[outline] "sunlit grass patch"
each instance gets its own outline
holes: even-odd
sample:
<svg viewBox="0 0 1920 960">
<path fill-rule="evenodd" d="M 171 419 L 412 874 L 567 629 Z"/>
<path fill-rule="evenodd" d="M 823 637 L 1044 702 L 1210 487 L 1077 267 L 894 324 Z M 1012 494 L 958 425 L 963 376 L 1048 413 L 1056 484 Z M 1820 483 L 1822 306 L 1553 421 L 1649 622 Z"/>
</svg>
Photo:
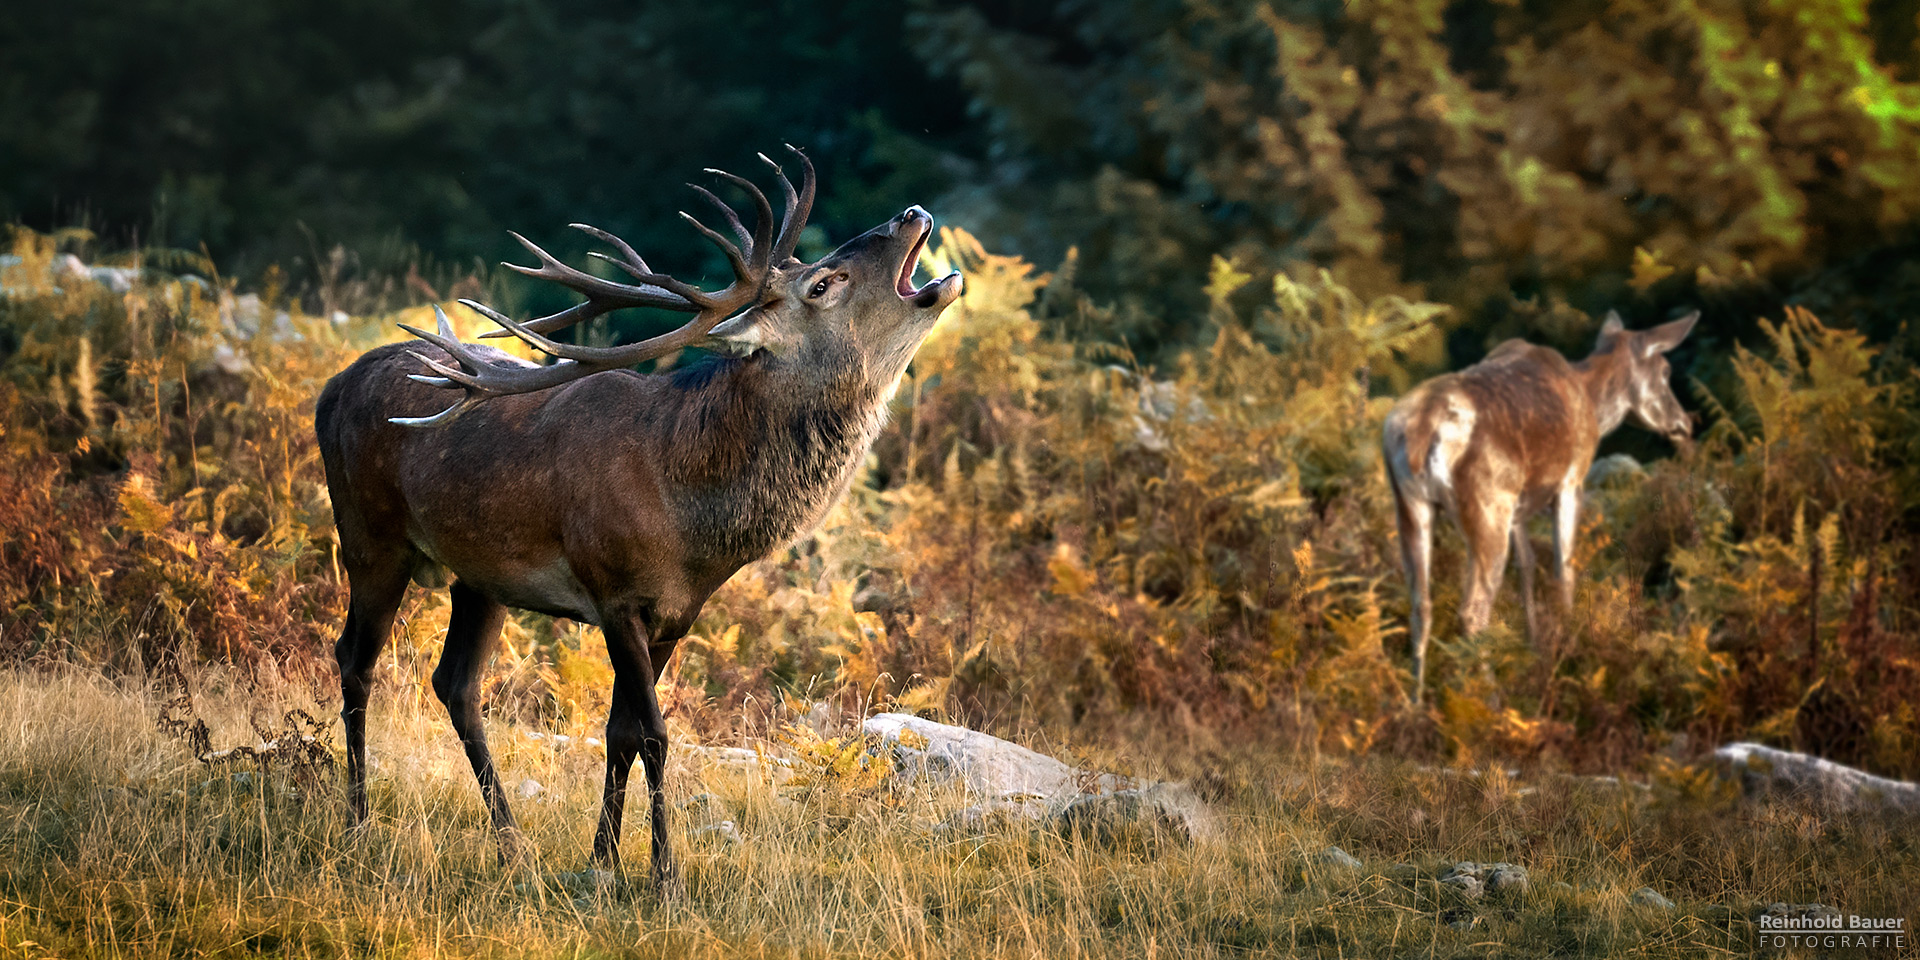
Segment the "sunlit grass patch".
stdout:
<svg viewBox="0 0 1920 960">
<path fill-rule="evenodd" d="M 937 826 L 967 799 L 948 793 L 889 794 L 828 784 L 782 787 L 791 777 L 705 763 L 694 749 L 677 749 L 669 781 L 688 892 L 684 902 L 658 903 L 639 872 L 607 884 L 586 870 L 602 760 L 594 746 L 489 721 L 507 783 L 538 782 L 514 802 L 529 844 L 525 859 L 503 865 L 457 742 L 438 711 L 390 694 L 376 697 L 371 731 L 373 820 L 352 829 L 336 782 L 311 787 L 274 765 L 206 765 L 153 723 L 166 698 L 71 671 L 0 675 L 0 955 L 15 956 L 554 956 L 1443 956 L 1688 955 L 1750 948 L 1752 907 L 1773 900 L 1837 902 L 1856 912 L 1909 910 L 1920 853 L 1898 824 L 1739 805 L 1734 799 L 1573 779 L 1440 770 L 1379 761 L 1311 762 L 1249 750 L 1225 760 L 1237 785 L 1215 792 L 1223 836 L 1211 841 L 1098 842 L 1020 825 L 973 835 Z M 309 704 L 295 691 L 254 689 L 198 677 L 195 710 L 209 719 L 216 745 L 247 741 L 247 715 Z M 1469 899 L 1437 880 L 1455 860 L 1498 860 L 1527 868 L 1527 889 Z M 1671 911 L 1636 904 L 1633 891 L 1650 885 L 1679 904 Z M 1358 869 L 1329 864 L 1321 852 L 1335 843 L 1363 861 Z"/>
</svg>

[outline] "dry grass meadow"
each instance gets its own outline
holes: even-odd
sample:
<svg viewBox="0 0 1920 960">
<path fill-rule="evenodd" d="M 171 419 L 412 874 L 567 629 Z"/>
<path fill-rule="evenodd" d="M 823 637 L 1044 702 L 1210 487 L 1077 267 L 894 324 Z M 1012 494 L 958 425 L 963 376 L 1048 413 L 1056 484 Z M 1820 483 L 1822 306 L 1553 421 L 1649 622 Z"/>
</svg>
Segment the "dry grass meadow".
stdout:
<svg viewBox="0 0 1920 960">
<path fill-rule="evenodd" d="M 1709 782 L 1667 778 L 1646 789 L 1568 777 L 1513 778 L 1383 760 L 1311 760 L 1262 752 L 1215 757 L 1202 781 L 1223 819 L 1219 837 L 1188 843 L 1147 832 L 1096 840 L 1012 827 L 971 836 L 933 828 L 962 799 L 929 791 L 805 786 L 704 765 L 680 750 L 669 777 L 689 893 L 681 903 L 658 903 L 644 882 L 601 884 L 584 872 L 602 757 L 581 738 L 560 747 L 511 724 L 489 724 L 508 782 L 537 781 L 545 790 L 516 804 L 533 852 L 514 866 L 500 863 L 460 748 L 431 697 L 391 682 L 377 696 L 372 733 L 374 820 L 351 830 L 327 750 L 310 759 L 291 754 L 208 765 L 154 722 L 173 697 L 75 670 L 0 674 L 0 955 L 12 957 L 205 956 L 1060 957 L 1701 956 L 1749 953 L 1752 910 L 1769 901 L 1844 903 L 1854 912 L 1912 916 L 1920 857 L 1909 825 L 1742 804 Z M 194 678 L 193 714 L 208 721 L 214 744 L 256 742 L 249 719 L 288 707 L 323 708 L 291 690 L 267 691 L 215 670 Z M 1464 901 L 1432 878 L 1457 859 L 1522 861 L 1533 875 L 1527 893 Z M 1335 843 L 1364 860 L 1360 870 L 1321 866 L 1318 853 Z M 1678 903 L 1672 911 L 1634 904 L 1630 893 L 1649 885 Z M 723 819 L 737 823 L 737 843 L 698 829 Z"/>
</svg>

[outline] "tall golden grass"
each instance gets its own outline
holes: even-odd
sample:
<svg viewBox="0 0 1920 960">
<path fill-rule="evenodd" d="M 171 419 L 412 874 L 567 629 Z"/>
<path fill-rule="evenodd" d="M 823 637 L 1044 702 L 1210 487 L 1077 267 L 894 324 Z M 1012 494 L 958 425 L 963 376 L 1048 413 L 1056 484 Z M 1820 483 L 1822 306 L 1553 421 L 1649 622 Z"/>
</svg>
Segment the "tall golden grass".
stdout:
<svg viewBox="0 0 1920 960">
<path fill-rule="evenodd" d="M 525 860 L 502 866 L 461 750 L 435 704 L 387 690 L 371 727 L 374 818 L 355 830 L 331 781 L 284 758 L 209 764 L 151 722 L 170 696 L 79 668 L 0 672 L 0 957 L 102 956 L 1156 957 L 1161 956 L 1694 956 L 1753 950 L 1752 911 L 1770 901 L 1843 903 L 1853 913 L 1911 916 L 1918 852 L 1901 824 L 1776 806 L 1745 816 L 1726 791 L 1680 777 L 1657 778 L 1651 790 L 1568 777 L 1521 784 L 1496 767 L 1483 774 L 1381 759 L 1336 762 L 1240 751 L 1217 764 L 1209 791 L 1225 823 L 1221 838 L 1193 843 L 1144 832 L 1106 843 L 1017 826 L 972 833 L 935 828 L 965 798 L 935 790 L 877 792 L 825 782 L 806 787 L 704 764 L 680 742 L 668 780 L 688 891 L 683 902 L 659 903 L 644 883 L 606 882 L 584 871 L 603 757 L 582 740 L 530 739 L 524 727 L 488 721 L 505 780 L 545 788 L 515 803 L 529 841 Z M 192 708 L 216 744 L 253 743 L 254 716 L 265 709 L 322 708 L 301 685 L 268 684 L 234 667 L 192 670 Z M 1532 876 L 1528 892 L 1467 901 L 1434 880 L 1457 859 L 1524 861 Z M 1320 853 L 1336 843 L 1365 861 L 1357 870 L 1324 865 Z M 1679 903 L 1673 911 L 1635 904 L 1632 893 L 1649 885 Z M 733 820 L 737 842 L 701 828 Z"/>
</svg>

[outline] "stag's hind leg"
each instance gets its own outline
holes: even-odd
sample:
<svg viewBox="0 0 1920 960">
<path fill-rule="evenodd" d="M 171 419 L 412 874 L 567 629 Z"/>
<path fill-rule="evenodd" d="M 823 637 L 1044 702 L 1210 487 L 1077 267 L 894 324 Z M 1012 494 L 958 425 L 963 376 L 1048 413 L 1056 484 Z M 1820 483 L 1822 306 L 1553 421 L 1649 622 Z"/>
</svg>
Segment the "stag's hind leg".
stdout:
<svg viewBox="0 0 1920 960">
<path fill-rule="evenodd" d="M 348 804 L 356 824 L 367 817 L 365 724 L 373 669 L 390 636 L 392 627 L 409 581 L 411 564 L 404 555 L 384 562 L 348 566 L 350 594 L 348 617 L 335 649 L 342 689 L 342 715 L 347 755 Z"/>
<path fill-rule="evenodd" d="M 459 581 L 452 584 L 450 619 L 442 655 L 431 680 L 436 694 L 448 710 L 453 727 L 461 741 L 477 779 L 493 825 L 501 839 L 503 860 L 513 858 L 516 826 L 486 741 L 480 707 L 480 677 L 491 657 L 506 617 L 506 607 Z"/>
<path fill-rule="evenodd" d="M 646 773 L 649 795 L 652 879 L 663 896 L 672 897 L 679 893 L 678 870 L 668 833 L 669 825 L 664 789 L 667 731 L 655 689 L 658 671 L 665 666 L 679 636 L 661 630 L 666 639 L 654 640 L 640 617 L 607 617 L 603 628 L 615 676 L 606 736 L 607 762 L 602 814 L 595 837 L 593 858 L 611 870 L 619 868 L 619 846 L 627 784 L 633 762 L 638 756 Z"/>
</svg>

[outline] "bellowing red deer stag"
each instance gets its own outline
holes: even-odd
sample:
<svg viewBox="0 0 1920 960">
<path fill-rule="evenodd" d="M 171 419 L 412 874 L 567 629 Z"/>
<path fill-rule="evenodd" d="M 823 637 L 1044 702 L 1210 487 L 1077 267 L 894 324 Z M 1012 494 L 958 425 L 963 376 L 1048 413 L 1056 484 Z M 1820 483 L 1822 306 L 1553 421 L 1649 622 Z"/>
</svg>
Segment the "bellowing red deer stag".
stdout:
<svg viewBox="0 0 1920 960">
<path fill-rule="evenodd" d="M 1691 421 L 1671 390 L 1666 354 L 1688 335 L 1699 313 L 1644 331 L 1627 331 L 1616 313 L 1609 313 L 1591 356 L 1571 364 L 1556 350 L 1515 340 L 1504 341 L 1481 363 L 1422 383 L 1396 404 L 1383 425 L 1383 449 L 1396 505 L 1403 567 L 1411 593 L 1410 633 L 1415 702 L 1423 696 L 1426 645 L 1431 626 L 1429 571 L 1435 506 L 1449 509 L 1463 533 L 1468 564 L 1461 617 L 1468 635 L 1486 629 L 1511 544 L 1518 565 L 1529 639 L 1536 639 L 1532 546 L 1525 533 L 1525 520 L 1552 504 L 1554 567 L 1560 605 L 1570 609 L 1574 590 L 1572 556 L 1583 484 L 1600 440 L 1630 415 L 1644 427 L 1683 443 L 1691 434 Z"/>
<path fill-rule="evenodd" d="M 812 528 L 847 489 L 885 419 L 885 407 L 915 350 L 964 286 L 958 272 L 916 288 L 910 280 L 933 223 L 917 205 L 812 264 L 792 257 L 814 197 L 813 166 L 800 154 L 804 175 L 798 190 L 780 173 L 786 212 L 777 226 L 768 199 L 749 181 L 715 170 L 752 200 L 758 217 L 751 233 L 726 203 L 695 186 L 721 212 L 740 244 L 682 214 L 727 257 L 734 278 L 712 293 L 652 270 L 625 242 L 593 227 L 575 224 L 616 251 L 603 257 L 638 283 L 612 282 L 569 267 L 515 234 L 542 265 L 510 268 L 585 295 L 583 303 L 523 324 L 472 301 L 462 301 L 516 336 L 561 361 L 544 367 L 456 338 L 442 313 L 438 333 L 406 328 L 426 343 L 393 344 L 370 351 L 328 383 L 317 404 L 316 423 L 351 593 L 349 613 L 336 649 L 342 684 L 349 802 L 356 819 L 365 818 L 365 716 L 372 673 L 408 584 L 452 574 L 450 622 L 433 684 L 459 734 L 506 854 L 516 843 L 515 823 L 482 730 L 478 683 L 510 606 L 596 624 L 603 629 L 615 676 L 607 728 L 603 807 L 593 846 L 594 861 L 616 869 L 626 785 L 636 754 L 643 763 L 650 795 L 652 878 L 664 893 L 678 888 L 662 787 L 667 733 L 654 691 L 657 677 L 707 599 L 731 574 Z M 692 312 L 685 326 L 641 342 L 602 349 L 556 343 L 542 334 L 629 306 Z M 627 368 L 693 345 L 714 350 L 722 357 L 667 373 L 644 375 Z M 442 411 L 449 387 L 466 395 Z"/>
</svg>

